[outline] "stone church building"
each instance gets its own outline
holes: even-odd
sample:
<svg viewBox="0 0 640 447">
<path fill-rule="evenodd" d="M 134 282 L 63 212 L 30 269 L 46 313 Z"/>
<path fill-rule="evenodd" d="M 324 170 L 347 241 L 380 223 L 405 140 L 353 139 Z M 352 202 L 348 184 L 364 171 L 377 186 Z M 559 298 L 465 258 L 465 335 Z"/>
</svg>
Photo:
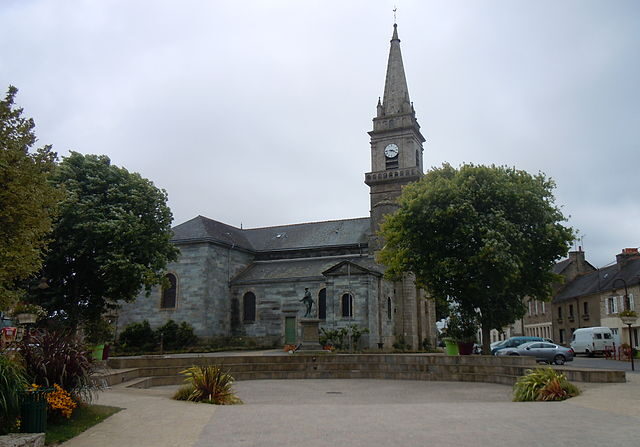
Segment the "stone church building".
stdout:
<svg viewBox="0 0 640 447">
<path fill-rule="evenodd" d="M 392 282 L 383 278 L 384 267 L 376 263 L 374 253 L 382 246 L 375 234 L 384 216 L 397 208 L 396 201 L 404 185 L 419 179 L 423 174 L 423 138 L 408 92 L 397 29 L 394 23 L 382 101 L 378 102 L 370 137 L 371 172 L 365 173 L 365 182 L 370 188 L 370 217 L 249 229 L 238 228 L 201 216 L 176 226 L 172 241 L 181 251 L 178 261 L 168 266 L 169 288 L 154 290 L 150 297 L 140 296 L 134 303 L 124 304 L 119 314 L 118 327 L 122 328 L 131 323 L 147 319 L 154 328 L 171 319 L 179 323 L 185 321 L 193 326 L 197 335 L 202 337 L 231 336 L 253 337 L 275 343 L 296 343 L 300 335 L 299 321 L 305 314 L 305 307 L 301 301 L 307 287 L 314 301 L 311 314 L 320 320 L 320 328 L 335 329 L 353 324 L 370 329 L 362 338 L 363 347 L 389 347 L 402 338 L 415 349 L 425 340 L 433 345 L 435 338 L 435 306 L 408 276 L 402 281 Z"/>
</svg>

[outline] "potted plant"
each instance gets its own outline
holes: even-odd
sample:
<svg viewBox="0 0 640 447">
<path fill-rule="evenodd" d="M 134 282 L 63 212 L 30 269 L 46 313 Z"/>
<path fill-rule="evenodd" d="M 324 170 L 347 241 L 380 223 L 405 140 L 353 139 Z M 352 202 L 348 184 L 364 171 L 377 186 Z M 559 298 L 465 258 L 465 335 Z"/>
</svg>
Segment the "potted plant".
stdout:
<svg viewBox="0 0 640 447">
<path fill-rule="evenodd" d="M 631 325 L 635 323 L 638 317 L 637 313 L 635 311 L 631 310 L 626 310 L 619 312 L 618 316 L 619 316 L 623 323 L 627 325 Z"/>
<path fill-rule="evenodd" d="M 446 336 L 443 340 L 445 343 L 447 355 L 456 355 L 450 347 L 453 343 L 457 344 L 458 351 L 460 355 L 469 355 L 473 353 L 473 347 L 475 343 L 478 329 L 478 322 L 477 315 L 473 312 L 465 311 L 457 307 L 451 311 L 446 332 Z"/>
<path fill-rule="evenodd" d="M 19 324 L 28 324 L 35 323 L 39 319 L 46 315 L 46 311 L 40 306 L 35 304 L 21 302 L 15 305 L 11 313 L 12 317 L 16 319 Z"/>
<path fill-rule="evenodd" d="M 105 343 L 113 339 L 114 333 L 113 329 L 110 323 L 103 318 L 96 319 L 98 320 L 87 322 L 84 327 L 85 340 L 91 347 L 92 357 L 96 360 L 102 360 L 105 347 Z"/>
</svg>

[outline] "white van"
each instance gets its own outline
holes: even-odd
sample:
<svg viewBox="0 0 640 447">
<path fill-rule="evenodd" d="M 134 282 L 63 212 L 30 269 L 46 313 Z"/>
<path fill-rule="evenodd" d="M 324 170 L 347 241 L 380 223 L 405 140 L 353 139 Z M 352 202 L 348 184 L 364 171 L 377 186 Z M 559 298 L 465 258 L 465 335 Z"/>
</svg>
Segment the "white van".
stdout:
<svg viewBox="0 0 640 447">
<path fill-rule="evenodd" d="M 576 354 L 580 353 L 589 355 L 593 355 L 597 353 L 603 353 L 606 347 L 613 348 L 614 340 L 611 329 L 607 327 L 590 327 L 576 329 L 573 333 L 572 340 L 570 344 Z"/>
</svg>

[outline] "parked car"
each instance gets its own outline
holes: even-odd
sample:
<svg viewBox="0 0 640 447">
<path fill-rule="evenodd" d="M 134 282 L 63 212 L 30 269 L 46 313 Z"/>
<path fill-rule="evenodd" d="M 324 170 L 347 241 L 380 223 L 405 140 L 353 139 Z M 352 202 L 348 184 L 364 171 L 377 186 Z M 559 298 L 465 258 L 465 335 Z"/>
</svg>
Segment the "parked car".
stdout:
<svg viewBox="0 0 640 447">
<path fill-rule="evenodd" d="M 536 341 L 544 341 L 543 337 L 523 336 L 516 337 L 512 337 L 508 339 L 497 345 L 491 349 L 491 354 L 494 355 L 501 350 L 507 348 L 514 348 L 519 346 L 525 343 Z"/>
<path fill-rule="evenodd" d="M 597 353 L 603 353 L 607 347 L 613 349 L 614 341 L 611 329 L 607 327 L 590 327 L 576 329 L 573 333 L 570 345 L 576 354 L 583 353 L 589 356 L 592 356 Z"/>
<path fill-rule="evenodd" d="M 529 342 L 514 348 L 505 348 L 497 352 L 496 355 L 502 356 L 506 355 L 515 356 L 530 356 L 535 357 L 537 361 L 543 361 L 549 363 L 554 363 L 558 365 L 561 365 L 568 361 L 573 361 L 574 355 L 573 349 L 564 347 L 556 344 L 545 342 Z"/>
</svg>

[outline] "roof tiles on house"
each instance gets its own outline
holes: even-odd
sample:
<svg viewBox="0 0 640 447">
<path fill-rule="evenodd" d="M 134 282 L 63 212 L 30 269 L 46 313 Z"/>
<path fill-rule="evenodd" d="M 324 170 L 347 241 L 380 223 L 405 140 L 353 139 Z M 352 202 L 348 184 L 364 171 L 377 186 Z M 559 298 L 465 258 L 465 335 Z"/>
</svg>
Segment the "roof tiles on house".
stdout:
<svg viewBox="0 0 640 447">
<path fill-rule="evenodd" d="M 621 268 L 616 264 L 606 267 L 590 273 L 579 276 L 575 279 L 567 284 L 555 297 L 552 302 L 556 303 L 566 301 L 577 297 L 589 295 L 601 292 L 611 291 L 624 288 L 624 281 L 628 287 L 640 283 L 640 259 L 634 259 L 629 261 Z"/>
</svg>

